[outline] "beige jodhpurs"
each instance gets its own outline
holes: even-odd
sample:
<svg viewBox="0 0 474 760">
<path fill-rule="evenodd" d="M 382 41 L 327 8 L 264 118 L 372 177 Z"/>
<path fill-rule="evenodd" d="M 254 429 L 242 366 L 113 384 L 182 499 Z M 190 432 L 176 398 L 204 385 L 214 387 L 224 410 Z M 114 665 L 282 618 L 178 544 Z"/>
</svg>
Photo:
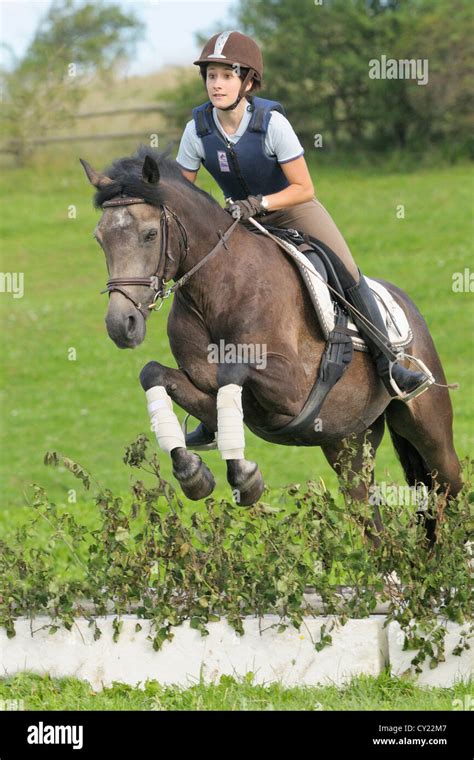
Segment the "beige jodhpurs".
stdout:
<svg viewBox="0 0 474 760">
<path fill-rule="evenodd" d="M 331 248 L 340 259 L 357 283 L 359 279 L 359 271 L 348 246 L 329 213 L 317 199 L 313 199 L 307 202 L 283 209 L 272 211 L 267 214 L 254 217 L 262 223 L 281 228 L 292 228 L 313 236 Z M 250 221 L 245 223 L 251 225 Z"/>
</svg>

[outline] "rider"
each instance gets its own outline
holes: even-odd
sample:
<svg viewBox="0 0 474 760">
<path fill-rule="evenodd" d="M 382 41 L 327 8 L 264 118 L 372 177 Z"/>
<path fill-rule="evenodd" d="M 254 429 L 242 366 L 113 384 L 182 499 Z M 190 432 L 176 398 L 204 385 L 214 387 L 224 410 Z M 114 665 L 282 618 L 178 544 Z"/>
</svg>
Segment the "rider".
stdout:
<svg viewBox="0 0 474 760">
<path fill-rule="evenodd" d="M 249 217 L 255 217 L 263 223 L 281 228 L 293 228 L 310 235 L 325 244 L 347 299 L 383 335 L 383 342 L 390 346 L 387 330 L 372 292 L 357 266 L 348 246 L 333 220 L 322 204 L 316 199 L 313 184 L 303 155 L 304 151 L 280 103 L 251 95 L 262 87 L 263 65 L 261 51 L 253 39 L 237 31 L 226 31 L 210 37 L 197 61 L 210 100 L 193 109 L 193 118 L 187 124 L 180 143 L 177 160 L 185 177 L 193 183 L 202 162 L 220 187 L 226 199 L 226 210 L 246 224 Z M 364 322 L 353 315 L 374 360 L 379 375 L 390 394 L 395 395 L 390 382 L 390 373 L 401 391 L 412 393 L 427 379 L 423 372 L 409 370 L 396 361 L 390 366 L 389 359 L 366 329 Z M 190 443 L 200 444 L 210 442 L 215 435 L 202 424 L 190 436 Z"/>
</svg>

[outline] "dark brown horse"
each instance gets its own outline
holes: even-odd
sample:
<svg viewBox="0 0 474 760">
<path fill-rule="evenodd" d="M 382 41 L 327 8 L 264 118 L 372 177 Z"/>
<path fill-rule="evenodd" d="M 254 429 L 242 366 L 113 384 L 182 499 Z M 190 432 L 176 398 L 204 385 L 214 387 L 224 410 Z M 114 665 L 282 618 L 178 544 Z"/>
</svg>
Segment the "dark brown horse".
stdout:
<svg viewBox="0 0 474 760">
<path fill-rule="evenodd" d="M 226 408 L 235 424 L 240 397 L 246 425 L 269 442 L 321 446 L 329 463 L 334 467 L 344 439 L 353 432 L 361 443 L 368 430 L 374 453 L 382 440 L 385 419 L 409 485 L 431 484 L 434 470 L 439 484 L 454 496 L 461 488 L 460 467 L 453 444 L 451 404 L 448 389 L 436 384 L 408 403 L 391 398 L 378 377 L 369 354 L 357 351 L 348 369 L 329 394 L 321 410 L 319 426 L 310 426 L 305 434 L 283 441 L 271 433 L 297 416 L 315 383 L 325 343 L 308 294 L 294 265 L 273 240 L 254 234 L 238 222 L 227 243 L 176 291 L 167 324 L 169 340 L 178 370 L 153 361 L 143 368 L 140 379 L 145 392 L 155 388 L 218 434 L 227 464 L 228 482 L 239 492 L 241 504 L 253 504 L 263 491 L 263 480 L 256 464 L 243 458 L 243 448 L 233 459 L 231 442 L 224 453 L 217 419 L 224 421 Z M 174 160 L 143 147 L 134 157 L 119 159 L 102 175 L 83 162 L 89 180 L 96 188 L 95 205 L 104 210 L 95 233 L 105 253 L 110 280 L 125 280 L 112 284 L 106 319 L 108 334 L 119 348 L 133 348 L 143 342 L 155 292 L 150 287 L 150 276 L 156 275 L 155 282 L 177 280 L 203 259 L 234 220 L 212 197 L 185 179 Z M 210 494 L 215 484 L 211 473 L 198 455 L 176 442 L 163 447 L 172 456 L 174 473 L 188 497 L 197 499 Z M 440 385 L 446 383 L 441 363 L 424 319 L 407 295 L 395 286 L 383 281 L 406 313 L 414 335 L 408 351 L 425 362 Z M 265 352 L 265 368 L 250 361 L 209 361 L 209 346 L 263 345 Z M 359 485 L 351 490 L 354 498 L 367 498 L 366 486 Z M 241 445 L 240 431 L 236 430 L 235 450 Z M 362 452 L 352 466 L 356 472 L 361 463 Z M 167 418 L 164 424 L 168 433 L 174 423 Z M 231 395 L 219 405 L 226 389 Z"/>
</svg>

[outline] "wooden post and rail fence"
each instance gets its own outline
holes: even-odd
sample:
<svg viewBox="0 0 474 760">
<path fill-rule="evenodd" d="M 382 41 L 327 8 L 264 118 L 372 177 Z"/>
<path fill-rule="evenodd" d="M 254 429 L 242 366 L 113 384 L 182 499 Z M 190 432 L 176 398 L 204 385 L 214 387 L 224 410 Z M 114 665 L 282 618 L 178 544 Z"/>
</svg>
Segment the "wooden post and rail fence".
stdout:
<svg viewBox="0 0 474 760">
<path fill-rule="evenodd" d="M 26 150 L 30 150 L 40 146 L 44 146 L 52 144 L 82 142 L 90 141 L 95 142 L 135 138 L 144 140 L 149 138 L 151 130 L 144 128 L 140 130 L 114 132 L 65 135 L 49 135 L 42 137 L 27 139 L 8 138 L 0 147 L 0 153 L 15 155 L 18 164 L 21 164 L 21 158 Z M 127 114 L 131 115 L 156 112 L 169 113 L 172 105 L 165 103 L 113 109 L 95 112 L 85 112 L 77 114 L 75 118 L 77 122 L 98 118 L 107 118 Z M 167 141 L 180 139 L 181 133 L 174 129 L 170 129 L 165 131 Z"/>
</svg>

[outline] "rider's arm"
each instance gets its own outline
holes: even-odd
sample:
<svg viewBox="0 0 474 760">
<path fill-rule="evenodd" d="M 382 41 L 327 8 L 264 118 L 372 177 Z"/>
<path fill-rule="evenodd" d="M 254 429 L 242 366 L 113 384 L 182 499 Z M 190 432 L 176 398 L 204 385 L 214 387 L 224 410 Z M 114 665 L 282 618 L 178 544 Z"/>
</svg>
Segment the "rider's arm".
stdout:
<svg viewBox="0 0 474 760">
<path fill-rule="evenodd" d="M 264 196 L 268 202 L 268 211 L 271 211 L 288 207 L 312 200 L 315 194 L 313 183 L 305 160 L 302 155 L 297 158 L 280 165 L 290 185 L 283 190 L 276 193 Z"/>
<path fill-rule="evenodd" d="M 196 171 L 192 171 L 186 170 L 180 166 L 183 176 L 191 182 L 194 183 L 197 175 L 197 169 Z"/>
<path fill-rule="evenodd" d="M 185 178 L 194 184 L 203 156 L 201 155 L 202 149 L 201 142 L 197 136 L 194 121 L 190 120 L 187 124 L 181 139 L 176 159 L 182 173 Z"/>
</svg>

